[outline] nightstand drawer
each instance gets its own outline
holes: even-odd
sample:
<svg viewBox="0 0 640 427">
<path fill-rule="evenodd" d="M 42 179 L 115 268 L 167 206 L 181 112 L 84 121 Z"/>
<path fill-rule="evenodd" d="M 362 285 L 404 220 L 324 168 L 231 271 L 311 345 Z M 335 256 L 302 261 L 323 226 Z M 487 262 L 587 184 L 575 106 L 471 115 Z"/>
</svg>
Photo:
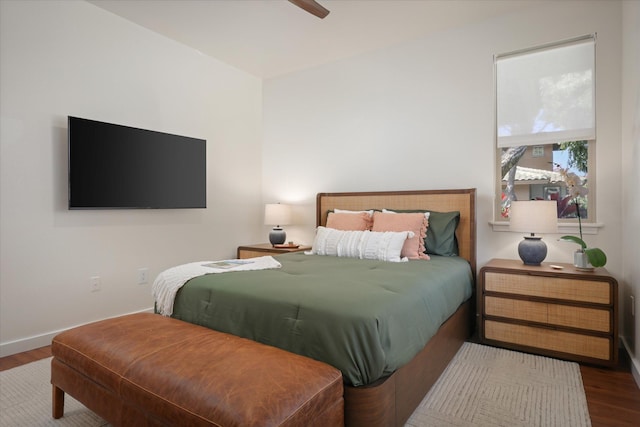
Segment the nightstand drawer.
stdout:
<svg viewBox="0 0 640 427">
<path fill-rule="evenodd" d="M 302 245 L 290 246 L 274 247 L 272 244 L 262 243 L 258 244 L 239 246 L 237 249 L 237 258 L 242 259 L 266 256 L 270 256 L 287 253 L 305 251 L 311 249 L 311 246 Z"/>
<path fill-rule="evenodd" d="M 276 253 L 271 253 L 263 251 L 255 251 L 244 249 L 240 251 L 239 250 L 239 254 L 238 258 L 243 259 L 245 259 L 257 257 L 261 257 L 269 255 L 273 255 Z"/>
<path fill-rule="evenodd" d="M 569 327 L 608 333 L 612 331 L 609 310 L 564 305 L 496 297 L 486 296 L 484 300 L 484 310 L 486 315 L 508 318 Z"/>
<path fill-rule="evenodd" d="M 605 282 L 542 276 L 534 276 L 522 274 L 512 274 L 487 271 L 485 275 L 485 291 L 509 293 L 514 294 L 549 298 L 572 301 L 576 301 L 603 304 L 611 304 L 611 288 L 609 283 Z"/>
<path fill-rule="evenodd" d="M 552 330 L 522 325 L 486 320 L 484 326 L 486 339 L 525 346 L 603 360 L 610 360 L 612 343 L 611 338 L 584 335 L 557 330 Z"/>
</svg>

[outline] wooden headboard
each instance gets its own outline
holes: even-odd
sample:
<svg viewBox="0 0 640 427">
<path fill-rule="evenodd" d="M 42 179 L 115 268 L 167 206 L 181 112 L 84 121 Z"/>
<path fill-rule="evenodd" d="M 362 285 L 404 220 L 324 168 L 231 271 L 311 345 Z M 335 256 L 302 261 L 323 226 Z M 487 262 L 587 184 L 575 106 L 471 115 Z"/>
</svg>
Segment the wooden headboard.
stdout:
<svg viewBox="0 0 640 427">
<path fill-rule="evenodd" d="M 333 209 L 359 210 L 378 209 L 422 209 L 443 212 L 460 211 L 460 222 L 457 228 L 456 235 L 458 242 L 460 256 L 468 260 L 475 276 L 476 266 L 476 211 L 475 207 L 476 189 L 455 189 L 453 190 L 434 190 L 383 192 L 356 192 L 334 193 L 318 193 L 317 198 L 317 225 L 325 226 L 328 212 Z"/>
</svg>

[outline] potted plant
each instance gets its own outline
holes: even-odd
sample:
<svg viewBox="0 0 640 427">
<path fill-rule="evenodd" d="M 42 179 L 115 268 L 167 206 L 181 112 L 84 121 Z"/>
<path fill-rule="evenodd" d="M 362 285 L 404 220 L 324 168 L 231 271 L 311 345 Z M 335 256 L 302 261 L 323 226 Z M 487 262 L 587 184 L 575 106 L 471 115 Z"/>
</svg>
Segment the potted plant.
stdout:
<svg viewBox="0 0 640 427">
<path fill-rule="evenodd" d="M 588 189 L 583 185 L 580 177 L 574 173 L 569 171 L 568 168 L 563 168 L 556 164 L 557 169 L 566 185 L 568 194 L 567 196 L 572 201 L 576 208 L 576 213 L 578 220 L 580 237 L 569 235 L 560 237 L 560 240 L 572 242 L 577 244 L 581 247 L 574 253 L 574 265 L 578 268 L 585 269 L 589 269 L 593 267 L 601 267 L 605 265 L 607 261 L 606 253 L 598 248 L 589 248 L 583 239 L 580 208 L 578 198 L 588 195 Z"/>
</svg>

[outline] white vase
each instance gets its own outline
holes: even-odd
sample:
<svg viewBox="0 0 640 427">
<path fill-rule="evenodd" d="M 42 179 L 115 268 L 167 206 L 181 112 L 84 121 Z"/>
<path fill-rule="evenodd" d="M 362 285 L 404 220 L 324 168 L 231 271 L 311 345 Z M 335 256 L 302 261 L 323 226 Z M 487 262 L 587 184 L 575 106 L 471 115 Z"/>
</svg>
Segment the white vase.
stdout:
<svg viewBox="0 0 640 427">
<path fill-rule="evenodd" d="M 587 254 L 581 250 L 578 250 L 574 252 L 574 265 L 577 269 L 582 270 L 592 270 L 593 266 L 589 262 Z"/>
</svg>

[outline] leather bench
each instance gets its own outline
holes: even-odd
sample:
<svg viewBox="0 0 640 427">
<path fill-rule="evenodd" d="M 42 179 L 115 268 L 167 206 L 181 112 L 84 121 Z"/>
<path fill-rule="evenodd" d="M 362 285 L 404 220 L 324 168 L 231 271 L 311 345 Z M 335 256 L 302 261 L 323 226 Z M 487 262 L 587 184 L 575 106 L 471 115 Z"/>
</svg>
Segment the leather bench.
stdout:
<svg viewBox="0 0 640 427">
<path fill-rule="evenodd" d="M 69 394 L 110 423 L 117 426 L 343 426 L 344 420 L 343 384 L 340 371 L 326 364 L 269 346 L 174 319 L 150 313 L 138 313 L 80 326 L 58 334 L 52 341 L 51 382 L 53 386 L 53 418 L 63 417 L 65 393 Z"/>
</svg>

